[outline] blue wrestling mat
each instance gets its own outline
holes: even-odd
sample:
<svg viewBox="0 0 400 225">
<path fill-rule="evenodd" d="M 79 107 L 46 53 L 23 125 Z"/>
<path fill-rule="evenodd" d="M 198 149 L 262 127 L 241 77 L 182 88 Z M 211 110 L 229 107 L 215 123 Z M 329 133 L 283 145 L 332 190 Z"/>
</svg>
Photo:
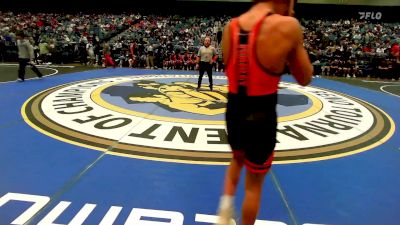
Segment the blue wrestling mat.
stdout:
<svg viewBox="0 0 400 225">
<path fill-rule="evenodd" d="M 226 78 L 221 72 L 214 75 L 214 92 L 208 91 L 208 78 L 203 78 L 203 88 L 196 93 L 197 75 L 194 71 L 142 70 L 126 69 L 105 69 L 69 74 L 22 82 L 0 83 L 0 132 L 1 136 L 0 161 L 0 225 L 21 224 L 118 225 L 180 225 L 213 224 L 216 220 L 216 213 L 226 166 L 230 158 L 230 150 L 227 144 L 224 117 L 227 88 Z M 278 107 L 279 123 L 274 165 L 266 180 L 260 212 L 256 225 L 315 225 L 320 224 L 343 225 L 398 225 L 400 218 L 400 138 L 396 125 L 400 124 L 400 97 L 321 78 L 314 79 L 311 86 L 303 87 L 296 85 L 290 76 L 284 76 L 280 86 Z M 239 185 L 235 208 L 240 209 L 243 190 L 243 179 Z M 240 224 L 239 209 L 236 224 Z"/>
</svg>

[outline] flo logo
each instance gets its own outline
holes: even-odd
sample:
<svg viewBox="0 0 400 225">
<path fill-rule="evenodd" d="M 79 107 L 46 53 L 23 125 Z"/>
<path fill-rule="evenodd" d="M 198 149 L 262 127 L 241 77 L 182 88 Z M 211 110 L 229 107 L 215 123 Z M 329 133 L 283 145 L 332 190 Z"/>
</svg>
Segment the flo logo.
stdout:
<svg viewBox="0 0 400 225">
<path fill-rule="evenodd" d="M 22 113 L 27 123 L 37 130 L 47 135 L 69 143 L 94 149 L 121 156 L 154 160 L 204 164 L 225 164 L 231 159 L 224 119 L 225 108 L 227 100 L 226 76 L 215 76 L 213 92 L 207 90 L 195 91 L 197 76 L 191 75 L 141 75 L 97 79 L 62 85 L 39 93 L 29 99 L 22 108 Z M 289 83 L 281 83 L 279 93 L 278 109 L 279 120 L 275 163 L 293 163 L 313 161 L 342 157 L 371 149 L 384 142 L 392 136 L 395 128 L 392 119 L 381 110 L 361 100 L 335 92 L 314 87 L 303 87 Z"/>
</svg>

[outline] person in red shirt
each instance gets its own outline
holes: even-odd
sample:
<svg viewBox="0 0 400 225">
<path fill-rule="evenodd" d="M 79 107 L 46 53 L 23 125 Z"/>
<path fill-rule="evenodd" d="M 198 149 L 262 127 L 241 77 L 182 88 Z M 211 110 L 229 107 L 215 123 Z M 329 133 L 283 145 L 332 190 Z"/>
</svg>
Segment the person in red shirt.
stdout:
<svg viewBox="0 0 400 225">
<path fill-rule="evenodd" d="M 44 25 L 43 21 L 39 20 L 38 20 L 36 24 L 39 28 L 43 27 Z"/>
<path fill-rule="evenodd" d="M 183 57 L 180 53 L 179 51 L 176 55 L 175 68 L 176 69 L 182 69 L 183 65 Z"/>
<path fill-rule="evenodd" d="M 397 56 L 399 55 L 400 49 L 400 45 L 397 43 L 396 43 L 392 45 L 391 50 L 392 55 Z"/>
<path fill-rule="evenodd" d="M 183 60 L 183 70 L 189 70 L 190 56 L 188 52 L 189 51 L 186 51 L 182 58 Z"/>
<path fill-rule="evenodd" d="M 171 69 L 175 69 L 176 67 L 177 57 L 175 52 L 172 52 L 170 56 L 170 59 L 169 66 Z"/>
<path fill-rule="evenodd" d="M 294 15 L 294 0 L 253 0 L 253 6 L 246 12 L 238 17 L 233 19 L 225 26 L 222 41 L 223 60 L 226 66 L 226 74 L 228 78 L 228 100 L 226 114 L 226 121 L 228 133 L 228 141 L 233 152 L 231 161 L 226 173 L 223 191 L 218 209 L 218 225 L 229 225 L 234 211 L 234 199 L 242 168 L 246 166 L 245 191 L 242 209 L 242 225 L 254 225 L 259 209 L 262 190 L 265 176 L 269 170 L 273 161 L 276 142 L 277 115 L 276 110 L 278 85 L 286 66 L 299 84 L 305 86 L 311 82 L 313 72 L 313 68 L 308 55 L 303 45 L 303 39 L 301 27 L 299 21 L 290 15 Z"/>
<path fill-rule="evenodd" d="M 367 46 L 363 47 L 362 51 L 363 49 L 363 52 L 370 53 L 372 52 L 372 49 L 370 45 L 368 44 Z"/>
<path fill-rule="evenodd" d="M 105 42 L 103 45 L 104 64 L 105 67 L 109 66 L 113 66 L 111 67 L 116 68 L 116 64 L 111 56 L 111 51 L 110 46 L 109 44 Z"/>
<path fill-rule="evenodd" d="M 190 70 L 194 70 L 196 65 L 197 59 L 197 55 L 195 53 L 191 53 L 190 55 L 189 68 Z"/>
</svg>

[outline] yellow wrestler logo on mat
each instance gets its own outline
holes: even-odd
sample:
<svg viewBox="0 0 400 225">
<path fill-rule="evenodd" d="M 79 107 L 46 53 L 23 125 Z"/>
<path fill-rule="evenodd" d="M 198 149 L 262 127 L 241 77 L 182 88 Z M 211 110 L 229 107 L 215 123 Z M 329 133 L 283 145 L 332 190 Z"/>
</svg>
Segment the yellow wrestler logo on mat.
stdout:
<svg viewBox="0 0 400 225">
<path fill-rule="evenodd" d="M 227 100 L 227 91 L 228 93 L 227 85 L 215 85 L 213 91 L 206 90 L 196 91 L 197 84 L 186 82 L 173 82 L 169 84 L 165 84 L 152 81 L 142 81 L 135 84 L 135 88 L 141 88 L 149 91 L 138 96 L 137 92 L 135 95 L 128 98 L 134 102 L 157 103 L 171 111 L 181 111 L 198 114 L 207 115 L 216 115 L 224 113 Z"/>
</svg>

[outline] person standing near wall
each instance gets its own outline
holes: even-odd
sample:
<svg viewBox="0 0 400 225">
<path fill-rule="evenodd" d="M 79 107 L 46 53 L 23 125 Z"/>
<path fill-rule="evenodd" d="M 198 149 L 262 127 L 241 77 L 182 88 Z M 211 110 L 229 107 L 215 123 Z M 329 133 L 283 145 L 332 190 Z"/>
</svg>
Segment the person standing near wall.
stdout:
<svg viewBox="0 0 400 225">
<path fill-rule="evenodd" d="M 25 70 L 27 65 L 30 65 L 33 72 L 35 72 L 38 77 L 42 79 L 43 75 L 34 64 L 33 59 L 34 61 L 34 50 L 29 40 L 23 32 L 24 31 L 20 31 L 16 33 L 17 44 L 18 50 L 18 59 L 19 63 L 18 76 L 18 81 L 23 82 L 25 79 Z"/>
<path fill-rule="evenodd" d="M 111 56 L 111 48 L 109 44 L 110 43 L 104 42 L 103 47 L 104 62 L 104 66 L 106 67 L 110 65 L 111 66 L 114 68 L 116 68 L 116 64 Z"/>
</svg>

